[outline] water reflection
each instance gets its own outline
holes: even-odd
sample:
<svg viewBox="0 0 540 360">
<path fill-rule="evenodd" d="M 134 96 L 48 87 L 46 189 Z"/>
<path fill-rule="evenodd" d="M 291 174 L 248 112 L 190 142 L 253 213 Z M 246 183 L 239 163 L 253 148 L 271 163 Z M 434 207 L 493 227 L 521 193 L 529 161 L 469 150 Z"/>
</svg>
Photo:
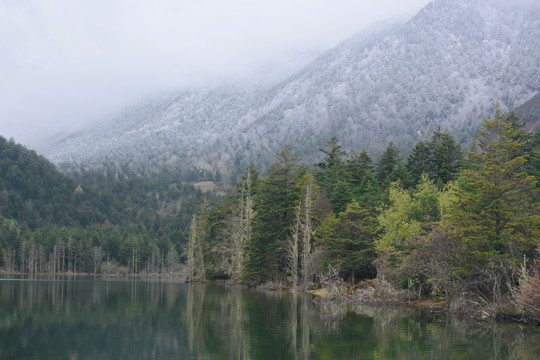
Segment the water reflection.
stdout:
<svg viewBox="0 0 540 360">
<path fill-rule="evenodd" d="M 167 281 L 118 281 L 93 279 L 57 280 L 0 280 L 0 359 L 175 359 L 182 358 L 227 359 L 388 359 L 449 358 L 536 359 L 540 349 L 540 334 L 532 328 L 462 320 L 442 315 L 429 315 L 419 311 L 396 308 L 351 307 L 332 304 L 315 305 L 310 296 L 304 295 L 178 283 Z"/>
</svg>

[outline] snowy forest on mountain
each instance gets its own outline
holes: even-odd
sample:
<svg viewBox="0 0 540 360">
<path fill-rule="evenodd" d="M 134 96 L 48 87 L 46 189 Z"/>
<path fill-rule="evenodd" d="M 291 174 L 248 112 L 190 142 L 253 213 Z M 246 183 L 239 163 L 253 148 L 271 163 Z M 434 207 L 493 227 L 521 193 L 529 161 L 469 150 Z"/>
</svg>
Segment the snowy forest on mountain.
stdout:
<svg viewBox="0 0 540 360">
<path fill-rule="evenodd" d="M 248 87 L 230 84 L 215 88 L 182 90 L 128 110 L 119 115 L 76 133 L 57 137 L 39 146 L 38 150 L 62 168 L 78 167 L 80 163 L 98 167 L 104 164 L 129 167 L 141 172 L 163 164 L 185 164 L 220 172 L 233 183 L 250 162 L 264 168 L 272 163 L 274 153 L 288 143 L 307 162 L 318 162 L 321 156 L 312 149 L 322 147 L 331 136 L 337 135 L 345 149 L 359 151 L 364 148 L 373 156 L 380 155 L 390 139 L 404 154 L 419 141 L 426 141 L 437 127 L 452 134 L 460 145 L 468 147 L 480 125 L 480 119 L 492 114 L 494 102 L 499 101 L 503 110 L 510 110 L 530 99 L 540 90 L 540 13 L 538 7 L 528 2 L 516 4 L 492 0 L 458 1 L 439 0 L 431 3 L 406 23 L 383 23 L 363 31 L 323 54 L 298 72 L 269 88 Z"/>
</svg>

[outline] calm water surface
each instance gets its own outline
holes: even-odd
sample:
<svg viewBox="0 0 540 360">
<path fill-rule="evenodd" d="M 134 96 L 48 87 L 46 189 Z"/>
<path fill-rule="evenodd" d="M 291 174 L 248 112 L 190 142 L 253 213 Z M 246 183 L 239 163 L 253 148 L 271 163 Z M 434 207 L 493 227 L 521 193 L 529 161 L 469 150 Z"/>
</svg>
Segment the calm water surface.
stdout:
<svg viewBox="0 0 540 360">
<path fill-rule="evenodd" d="M 18 280 L 0 279 L 0 359 L 238 359 L 536 359 L 540 359 L 540 333 L 538 329 L 516 325 L 461 320 L 445 315 L 429 315 L 423 312 L 388 308 L 324 306 L 314 304 L 308 295 L 265 292 L 216 286 L 190 285 L 167 281 L 127 281 L 90 279 L 64 280 Z"/>
</svg>

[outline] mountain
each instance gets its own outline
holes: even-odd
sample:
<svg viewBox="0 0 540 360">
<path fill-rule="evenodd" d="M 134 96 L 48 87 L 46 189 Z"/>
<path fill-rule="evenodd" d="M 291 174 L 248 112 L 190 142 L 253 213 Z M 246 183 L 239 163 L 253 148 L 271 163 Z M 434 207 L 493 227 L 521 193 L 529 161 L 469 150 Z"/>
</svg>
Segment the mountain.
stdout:
<svg viewBox="0 0 540 360">
<path fill-rule="evenodd" d="M 525 123 L 525 129 L 531 131 L 535 131 L 540 128 L 540 91 L 530 99 L 516 108 L 514 110 L 515 115 L 523 122 Z"/>
<path fill-rule="evenodd" d="M 179 173 L 173 168 L 162 169 L 159 173 L 154 173 L 147 176 L 128 176 L 119 174 L 115 171 L 102 171 L 93 169 L 72 171 L 68 176 L 62 173 L 47 159 L 21 145 L 0 136 L 0 219 L 13 219 L 33 230 L 47 225 L 85 227 L 90 225 L 106 223 L 125 226 L 142 223 L 158 215 L 165 217 L 172 215 L 175 223 L 181 223 L 183 229 L 187 229 L 195 208 L 202 202 L 203 192 L 196 189 L 206 190 L 197 183 L 192 184 L 185 182 L 197 178 L 202 174 Z M 217 190 L 215 184 L 209 182 L 207 186 L 214 186 L 209 190 Z M 211 193 L 206 199 L 212 198 Z M 185 181 L 179 181 L 180 176 Z"/>
<path fill-rule="evenodd" d="M 241 88 L 229 86 L 221 88 L 179 92 L 162 97 L 142 106 L 127 110 L 112 119 L 99 123 L 84 131 L 66 136 L 60 136 L 49 141 L 44 148 L 38 149 L 55 163 L 83 163 L 91 166 L 106 165 L 120 165 L 136 170 L 138 165 L 152 163 L 159 164 L 184 163 L 186 157 L 191 159 L 204 157 L 203 151 L 225 133 L 230 132 L 235 121 L 243 116 L 249 109 L 248 105 L 256 95 L 258 91 L 251 91 Z"/>
<path fill-rule="evenodd" d="M 50 161 L 21 145 L 0 136 L 0 271 L 28 273 L 61 273 L 70 272 L 97 273 L 106 256 L 114 266 L 100 271 L 124 273 L 135 271 L 157 273 L 164 271 L 163 262 L 160 270 L 158 259 L 163 258 L 176 266 L 184 244 L 189 236 L 189 230 L 193 215 L 204 201 L 211 205 L 216 197 L 210 191 L 215 189 L 215 184 L 191 184 L 172 180 L 180 175 L 173 169 L 167 169 L 159 174 L 154 173 L 149 176 L 125 176 L 113 170 L 109 172 L 95 169 L 72 171 L 68 176 L 60 172 Z M 133 258 L 135 250 L 137 265 Z M 204 195 L 203 190 L 211 190 Z"/>
<path fill-rule="evenodd" d="M 331 136 L 337 135 L 345 148 L 366 149 L 373 154 L 379 154 L 391 140 L 404 150 L 420 140 L 426 140 L 438 126 L 452 133 L 461 144 L 471 140 L 483 117 L 491 115 L 494 103 L 499 101 L 503 109 L 512 109 L 530 98 L 540 90 L 540 7 L 533 1 L 506 2 L 499 0 L 434 0 L 406 23 L 380 25 L 358 34 L 325 53 L 295 74 L 272 88 L 254 90 L 231 86 L 213 89 L 179 92 L 137 107 L 79 133 L 49 141 L 39 150 L 57 164 L 82 163 L 95 166 L 104 163 L 121 164 L 137 169 L 152 163 L 184 163 L 228 173 L 251 162 L 264 166 L 273 161 L 273 153 L 288 142 L 306 161 L 316 161 L 320 155 L 316 152 Z"/>
<path fill-rule="evenodd" d="M 59 172 L 48 160 L 23 146 L 7 140 L 0 136 L 0 218 L 6 218 L 25 221 L 31 229 L 46 222 L 53 222 L 57 224 L 66 225 L 80 221 L 83 207 L 77 208 L 77 201 L 76 185 L 64 175 Z"/>
</svg>

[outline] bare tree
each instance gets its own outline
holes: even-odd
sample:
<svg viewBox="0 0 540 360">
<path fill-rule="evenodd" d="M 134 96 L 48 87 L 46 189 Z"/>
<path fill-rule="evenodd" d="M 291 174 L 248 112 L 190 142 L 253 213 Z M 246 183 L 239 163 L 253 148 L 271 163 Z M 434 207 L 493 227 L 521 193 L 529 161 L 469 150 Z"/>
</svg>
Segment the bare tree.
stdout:
<svg viewBox="0 0 540 360">
<path fill-rule="evenodd" d="M 10 246 L 9 246 L 6 251 L 6 256 L 5 260 L 7 272 L 10 273 L 14 273 L 15 269 L 15 249 Z"/>
<path fill-rule="evenodd" d="M 255 215 L 253 194 L 253 178 L 252 169 L 248 169 L 246 178 L 246 182 L 241 184 L 236 190 L 234 203 L 231 207 L 231 213 L 223 221 L 224 226 L 222 231 L 218 235 L 219 239 L 218 244 L 213 250 L 215 252 L 217 261 L 216 268 L 226 274 L 236 283 L 242 276 L 244 272 L 244 265 L 247 260 L 247 256 L 245 248 L 247 243 L 251 240 L 252 232 L 252 221 Z"/>
<path fill-rule="evenodd" d="M 195 213 L 192 218 L 190 229 L 190 236 L 187 244 L 186 251 L 187 262 L 186 269 L 188 277 L 190 282 L 193 282 L 195 271 L 195 255 L 196 239 L 197 235 L 196 233 L 197 223 L 197 219 Z"/>
<path fill-rule="evenodd" d="M 298 285 L 298 267 L 299 245 L 300 228 L 302 227 L 301 218 L 300 211 L 301 213 L 301 207 L 297 206 L 295 210 L 295 220 L 291 229 L 291 237 L 288 238 L 287 245 L 288 263 L 290 275 L 290 279 L 293 287 L 296 288 Z"/>
<path fill-rule="evenodd" d="M 206 281 L 204 260 L 201 237 L 202 237 L 201 228 L 200 222 L 197 215 L 193 214 L 190 230 L 190 237 L 187 246 L 187 272 L 190 282 L 194 281 L 196 274 L 202 281 Z"/>
<path fill-rule="evenodd" d="M 317 193 L 315 182 L 312 176 L 308 176 L 305 181 L 304 191 L 305 193 L 302 200 L 302 214 L 303 218 L 302 225 L 302 261 L 301 265 L 302 273 L 302 280 L 304 284 L 311 281 L 314 274 L 310 266 L 308 266 L 312 252 L 312 241 L 315 230 L 314 225 L 312 220 L 313 216 L 313 203 Z"/>
<path fill-rule="evenodd" d="M 293 287 L 297 287 L 299 283 L 299 271 L 301 274 L 302 285 L 310 282 L 314 274 L 312 267 L 310 265 L 312 253 L 312 241 L 315 230 L 313 219 L 314 214 L 313 209 L 313 204 L 318 192 L 316 186 L 315 179 L 309 174 L 304 177 L 302 185 L 302 196 L 295 209 L 295 218 L 291 230 L 291 236 L 287 242 L 288 265 Z"/>
<path fill-rule="evenodd" d="M 97 246 L 93 248 L 93 252 L 94 270 L 94 274 L 97 274 L 99 270 L 104 256 L 104 252 L 100 245 L 98 248 Z"/>
<path fill-rule="evenodd" d="M 166 259 L 167 271 L 168 272 L 170 276 L 172 276 L 178 271 L 179 267 L 179 257 L 178 253 L 173 245 L 171 245 L 168 250 Z"/>
</svg>

